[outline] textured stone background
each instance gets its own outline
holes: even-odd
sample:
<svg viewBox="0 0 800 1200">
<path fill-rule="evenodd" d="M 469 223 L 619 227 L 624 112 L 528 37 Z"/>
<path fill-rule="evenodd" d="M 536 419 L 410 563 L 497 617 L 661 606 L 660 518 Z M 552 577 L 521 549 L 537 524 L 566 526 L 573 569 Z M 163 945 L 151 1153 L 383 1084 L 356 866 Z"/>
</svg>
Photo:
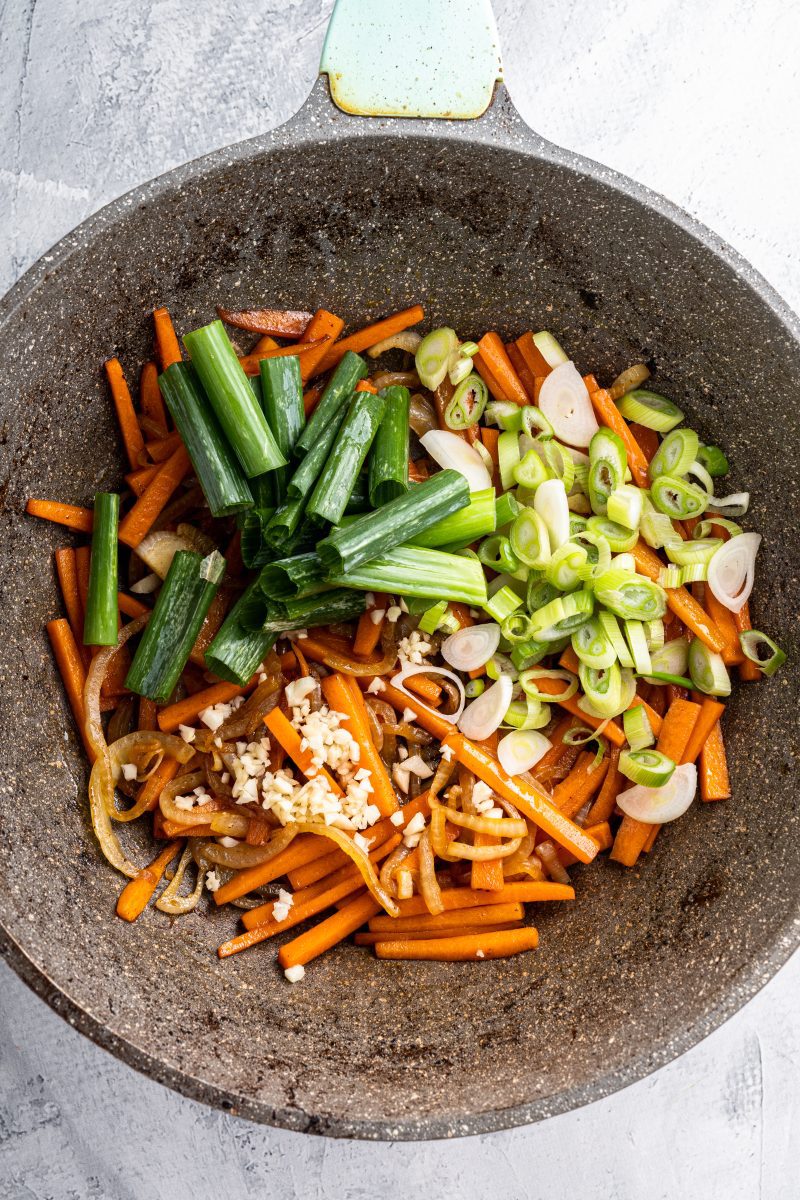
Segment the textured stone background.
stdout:
<svg viewBox="0 0 800 1200">
<path fill-rule="evenodd" d="M 700 1200 L 783 1200 L 797 1195 L 800 1043 L 798 956 L 741 1013 L 683 1058 L 614 1097 L 534 1127 L 451 1144 L 395 1145 L 345 1144 L 263 1129 L 180 1098 L 131 1072 L 68 1028 L 0 966 L 0 1200 L 209 1199 L 270 1196 L 271 1200 L 359 1200 L 406 1191 L 441 1198 L 668 1200 L 680 1194 Z M 230 0 L 224 5 L 192 0 L 0 0 L 0 292 L 75 223 L 130 186 L 199 154 L 274 126 L 297 109 L 312 86 L 330 0 Z M 679 0 L 495 0 L 510 90 L 526 120 L 549 138 L 637 177 L 681 204 L 732 242 L 800 309 L 800 226 L 797 221 L 800 9 L 790 0 L 707 0 L 703 6 Z"/>
</svg>

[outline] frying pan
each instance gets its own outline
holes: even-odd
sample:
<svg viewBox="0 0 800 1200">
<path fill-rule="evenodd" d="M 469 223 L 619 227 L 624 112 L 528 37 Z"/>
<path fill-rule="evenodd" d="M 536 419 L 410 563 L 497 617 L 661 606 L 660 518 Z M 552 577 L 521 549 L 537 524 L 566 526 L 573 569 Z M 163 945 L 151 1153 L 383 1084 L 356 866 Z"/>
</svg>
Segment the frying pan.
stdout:
<svg viewBox="0 0 800 1200">
<path fill-rule="evenodd" d="M 744 1003 L 775 972 L 796 945 L 800 840 L 796 743 L 797 672 L 737 689 L 725 717 L 734 795 L 729 804 L 697 805 L 662 835 L 638 870 L 605 864 L 577 869 L 577 901 L 537 913 L 542 948 L 533 956 L 480 964 L 384 963 L 347 944 L 313 964 L 301 986 L 288 987 L 269 953 L 253 952 L 221 965 L 214 950 L 234 926 L 229 912 L 200 912 L 174 921 L 151 909 L 130 927 L 113 916 L 120 881 L 97 851 L 88 821 L 85 766 L 42 630 L 59 609 L 50 556 L 66 534 L 22 515 L 31 493 L 84 503 L 95 489 L 119 485 L 121 453 L 98 365 L 117 351 L 131 368 L 149 353 L 151 309 L 166 303 L 181 330 L 211 319 L 214 304 L 333 307 L 353 326 L 421 300 L 432 324 L 451 323 L 466 338 L 495 328 L 506 338 L 530 327 L 552 329 L 580 366 L 608 380 L 633 361 L 648 361 L 660 391 L 678 401 L 704 440 L 723 444 L 734 465 L 730 488 L 753 491 L 749 524 L 763 532 L 755 621 L 797 654 L 800 330 L 794 317 L 765 281 L 714 235 L 644 187 L 547 143 L 524 125 L 499 82 L 495 29 L 486 0 L 439 1 L 405 6 L 401 30 L 392 26 L 390 4 L 339 1 L 327 43 L 321 76 L 300 113 L 279 130 L 183 166 L 115 201 L 62 241 L 20 281 L 0 305 L 1 468 L 0 671 L 2 802 L 0 909 L 3 953 L 21 977 L 71 1023 L 132 1066 L 186 1094 L 262 1122 L 336 1136 L 415 1139 L 484 1132 L 536 1120 L 598 1098 L 642 1076 L 692 1045 Z"/>
</svg>

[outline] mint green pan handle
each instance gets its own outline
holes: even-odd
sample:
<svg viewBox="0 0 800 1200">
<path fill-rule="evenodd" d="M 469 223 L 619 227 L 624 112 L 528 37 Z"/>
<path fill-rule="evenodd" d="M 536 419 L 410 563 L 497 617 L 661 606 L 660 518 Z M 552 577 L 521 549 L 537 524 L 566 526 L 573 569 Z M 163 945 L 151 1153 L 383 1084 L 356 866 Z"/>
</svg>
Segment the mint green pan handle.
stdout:
<svg viewBox="0 0 800 1200">
<path fill-rule="evenodd" d="M 499 42 L 490 0 L 336 0 L 322 54 L 319 73 L 327 74 L 333 101 L 345 112 L 365 116 L 382 116 L 466 119 L 478 118 L 490 106 L 496 82 L 502 77 Z"/>
</svg>

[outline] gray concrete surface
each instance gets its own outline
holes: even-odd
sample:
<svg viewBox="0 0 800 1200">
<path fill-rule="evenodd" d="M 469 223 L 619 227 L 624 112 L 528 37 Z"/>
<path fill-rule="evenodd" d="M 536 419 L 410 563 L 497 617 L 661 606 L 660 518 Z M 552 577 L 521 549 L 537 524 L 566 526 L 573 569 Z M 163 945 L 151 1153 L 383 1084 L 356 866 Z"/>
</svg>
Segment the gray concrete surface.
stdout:
<svg viewBox="0 0 800 1200">
<path fill-rule="evenodd" d="M 800 958 L 796 957 L 744 1010 L 694 1050 L 649 1078 L 607 1100 L 534 1127 L 451 1144 L 369 1145 L 339 1143 L 262 1129 L 183 1099 L 134 1074 L 65 1026 L 6 969 L 0 967 L 0 1200 L 88 1200 L 92 1198 L 176 1200 L 253 1197 L 347 1200 L 415 1192 L 438 1198 L 665 1200 L 679 1195 L 706 1200 L 782 1200 L 797 1195 L 800 1113 Z M 311 87 L 330 3 L 317 0 L 228 0 L 226 6 L 195 0 L 0 0 L 0 292 L 76 222 L 125 189 L 190 157 L 273 126 L 294 112 Z M 733 242 L 800 310 L 800 226 L 797 221 L 800 9 L 788 0 L 709 0 L 701 6 L 681 0 L 496 0 L 509 86 L 521 112 L 542 134 L 629 173 L 668 195 Z"/>
</svg>

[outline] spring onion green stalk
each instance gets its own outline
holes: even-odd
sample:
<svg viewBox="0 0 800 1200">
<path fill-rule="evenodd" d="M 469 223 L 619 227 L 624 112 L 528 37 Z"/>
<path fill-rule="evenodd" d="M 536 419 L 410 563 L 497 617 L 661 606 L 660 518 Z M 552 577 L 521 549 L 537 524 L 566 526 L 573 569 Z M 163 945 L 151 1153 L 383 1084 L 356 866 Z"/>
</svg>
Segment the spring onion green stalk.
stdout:
<svg viewBox="0 0 800 1200">
<path fill-rule="evenodd" d="M 275 440 L 221 321 L 217 320 L 210 324 L 185 335 L 183 341 L 228 442 L 239 460 L 246 476 L 250 478 L 285 465 L 286 461 Z"/>
<path fill-rule="evenodd" d="M 264 531 L 264 537 L 267 544 L 275 547 L 278 552 L 286 546 L 287 542 L 295 536 L 304 513 L 306 501 L 304 495 L 300 497 L 288 500 L 279 508 L 271 516 Z"/>
<path fill-rule="evenodd" d="M 594 593 L 598 602 L 623 620 L 638 620 L 645 621 L 663 617 L 666 611 L 666 594 L 658 584 L 637 574 L 633 574 L 612 568 L 600 576 L 594 583 Z"/>
<path fill-rule="evenodd" d="M 582 545 L 568 542 L 555 550 L 545 569 L 546 578 L 555 588 L 566 592 L 578 587 L 582 579 L 581 572 L 587 565 L 588 557 L 586 548 Z"/>
<path fill-rule="evenodd" d="M 510 536 L 496 535 L 485 538 L 480 544 L 477 552 L 479 561 L 493 570 L 514 576 L 521 573 L 521 563 L 512 548 Z"/>
<path fill-rule="evenodd" d="M 506 431 L 499 434 L 497 448 L 499 469 L 502 487 L 506 491 L 513 487 L 516 481 L 515 476 L 515 470 L 520 462 L 520 440 L 518 434 L 512 431 Z"/>
<path fill-rule="evenodd" d="M 299 356 L 291 355 L 282 357 L 262 359 L 260 363 L 261 406 L 276 443 L 288 463 L 305 423 L 300 361 Z M 284 467 L 275 472 L 275 498 L 278 503 L 285 499 L 289 473 L 289 467 Z"/>
<path fill-rule="evenodd" d="M 244 627 L 239 620 L 240 612 L 250 604 L 253 592 L 263 597 L 256 578 L 248 587 L 228 614 L 219 631 L 205 653 L 205 659 L 208 669 L 221 679 L 243 686 L 252 678 L 276 640 L 275 635 L 265 631 L 260 627 L 252 631 Z M 264 607 L 261 625 L 266 617 L 266 608 Z"/>
<path fill-rule="evenodd" d="M 412 539 L 413 544 L 431 547 L 452 546 L 459 543 L 464 547 L 481 537 L 493 533 L 496 525 L 496 503 L 494 490 L 492 488 L 470 493 L 468 504 L 463 508 L 442 519 Z"/>
<path fill-rule="evenodd" d="M 385 401 L 385 411 L 370 452 L 369 475 L 369 499 L 373 508 L 378 508 L 408 491 L 409 421 L 410 396 L 407 388 L 394 386 L 383 390 L 381 394 Z"/>
<path fill-rule="evenodd" d="M 756 630 L 749 630 L 739 634 L 739 641 L 743 652 L 748 659 L 756 664 L 766 676 L 771 677 L 781 667 L 786 660 L 787 655 L 768 635 Z"/>
<path fill-rule="evenodd" d="M 458 385 L 445 411 L 445 424 L 449 429 L 457 431 L 464 430 L 473 426 L 479 421 L 485 409 L 488 399 L 488 390 L 483 380 L 478 374 L 473 372 L 467 375 Z"/>
<path fill-rule="evenodd" d="M 661 512 L 673 519 L 683 520 L 698 516 L 708 507 L 708 495 L 702 488 L 676 476 L 661 474 L 653 481 L 650 494 L 653 505 Z"/>
<path fill-rule="evenodd" d="M 551 558 L 550 539 L 547 527 L 542 516 L 532 508 L 523 508 L 516 518 L 511 528 L 509 536 L 510 547 L 515 558 L 527 566 L 539 569 L 546 567 Z"/>
<path fill-rule="evenodd" d="M 610 718 L 618 714 L 622 706 L 622 677 L 619 665 L 616 661 L 606 668 L 593 668 L 584 663 L 579 664 L 579 677 L 582 690 L 594 714 L 603 718 Z"/>
<path fill-rule="evenodd" d="M 612 646 L 615 654 L 623 668 L 633 668 L 634 664 L 628 645 L 620 629 L 617 617 L 609 611 L 602 610 L 597 614 L 602 629 Z"/>
<path fill-rule="evenodd" d="M 693 681 L 689 678 L 685 676 L 672 674 L 668 672 L 652 671 L 648 676 L 640 676 L 648 682 L 656 684 L 670 684 L 690 690 L 694 687 Z"/>
<path fill-rule="evenodd" d="M 607 541 L 610 550 L 617 553 L 631 550 L 636 544 L 638 540 L 638 531 L 617 523 L 607 517 L 596 515 L 589 518 L 587 522 L 587 531 L 596 535 L 601 536 Z"/>
<path fill-rule="evenodd" d="M 697 460 L 705 469 L 712 478 L 722 477 L 728 474 L 730 467 L 729 461 L 722 450 L 716 445 L 704 445 L 698 451 Z"/>
<path fill-rule="evenodd" d="M 354 485 L 380 425 L 385 409 L 385 399 L 381 396 L 366 392 L 355 392 L 329 455 L 306 506 L 306 515 L 319 522 L 337 524 L 343 515 Z"/>
<path fill-rule="evenodd" d="M 530 730 L 541 729 L 548 725 L 551 719 L 551 707 L 527 695 L 524 700 L 517 700 L 511 702 L 503 719 L 503 724 L 518 730 Z"/>
<path fill-rule="evenodd" d="M 601 623 L 599 615 L 594 615 L 576 630 L 571 636 L 571 645 L 579 660 L 587 665 L 596 669 L 601 669 L 609 667 L 617 660 L 617 654 Z"/>
<path fill-rule="evenodd" d="M 366 610 L 366 600 L 363 592 L 346 587 L 337 587 L 330 590 L 316 592 L 312 595 L 271 602 L 263 628 L 264 632 L 277 633 L 350 621 L 360 616 Z"/>
<path fill-rule="evenodd" d="M 648 787 L 662 787 L 669 781 L 676 767 L 675 762 L 657 750 L 641 748 L 622 751 L 619 757 L 618 766 L 619 772 L 636 784 Z"/>
<path fill-rule="evenodd" d="M 625 446 L 620 437 L 607 427 L 601 427 L 593 436 L 589 445 L 589 468 L 587 480 L 588 491 L 592 509 L 595 514 L 602 516 L 607 515 L 607 501 L 612 492 L 624 483 L 627 461 Z"/>
<path fill-rule="evenodd" d="M 650 463 L 649 474 L 652 482 L 662 475 L 678 477 L 685 475 L 697 457 L 700 445 L 698 436 L 694 430 L 682 427 L 667 434 Z"/>
<path fill-rule="evenodd" d="M 519 682 L 526 696 L 541 702 L 562 703 L 572 698 L 578 690 L 578 681 L 575 675 L 568 671 L 561 669 L 549 669 L 533 667 L 520 672 Z M 542 679 L 563 683 L 563 690 L 557 693 L 541 691 L 537 681 Z"/>
<path fill-rule="evenodd" d="M 386 555 L 402 542 L 416 536 L 445 517 L 465 507 L 469 501 L 469 485 L 462 475 L 453 470 L 442 470 L 409 492 L 384 505 L 381 509 L 358 518 L 348 525 L 335 529 L 319 543 L 318 552 L 326 569 L 338 575 L 351 574 L 359 566 Z M 407 592 L 401 581 L 393 588 L 376 587 L 380 590 Z M 435 578 L 427 586 L 435 588 Z M 482 577 L 481 564 L 475 564 Z"/>
<path fill-rule="evenodd" d="M 345 510 L 345 516 L 343 520 L 355 515 L 361 515 L 375 507 L 370 503 L 369 492 L 369 471 L 366 469 L 361 471 L 357 477 Z"/>
<path fill-rule="evenodd" d="M 474 699 L 481 695 L 485 689 L 485 681 L 481 678 L 471 679 L 465 684 L 465 695 L 467 699 Z"/>
<path fill-rule="evenodd" d="M 636 620 L 624 620 L 624 627 L 625 636 L 634 664 L 634 669 L 641 674 L 646 674 L 651 668 L 651 660 L 647 642 L 646 630 L 643 622 Z"/>
<path fill-rule="evenodd" d="M 345 409 L 358 382 L 366 376 L 368 371 L 367 365 L 361 357 L 348 350 L 338 364 L 313 413 L 296 443 L 297 452 L 308 453 L 316 447 L 320 439 L 326 439 L 329 449 L 333 439 L 327 440 L 326 436 L 335 416 Z"/>
<path fill-rule="evenodd" d="M 522 604 L 522 598 L 509 587 L 504 586 L 487 599 L 483 606 L 486 612 L 496 621 L 502 625 L 508 616 L 516 611 Z"/>
<path fill-rule="evenodd" d="M 273 559 L 278 551 L 267 542 L 266 531 L 275 510 L 271 508 L 252 509 L 242 514 L 239 522 L 241 553 L 244 564 L 250 569 L 257 569 Z"/>
<path fill-rule="evenodd" d="M 411 597 L 415 596 L 462 602 L 477 607 L 483 606 L 487 600 L 485 576 L 481 564 L 475 559 L 417 546 L 396 546 L 390 552 L 358 565 L 344 573 L 330 575 L 328 582 L 334 585 L 364 590 L 382 591 Z"/>
<path fill-rule="evenodd" d="M 298 555 L 272 561 L 263 567 L 258 577 L 259 586 L 267 600 L 281 600 L 296 597 L 322 584 L 326 573 L 315 551 Z"/>
<path fill-rule="evenodd" d="M 664 434 L 669 432 L 682 422 L 684 413 L 671 401 L 655 393 L 642 389 L 635 389 L 624 396 L 618 404 L 619 411 L 625 419 Z"/>
<path fill-rule="evenodd" d="M 83 640 L 85 645 L 116 645 L 118 637 L 118 550 L 119 494 L 97 492 L 94 498 L 94 512 L 88 592 L 84 624 Z"/>
<path fill-rule="evenodd" d="M 525 453 L 524 457 L 514 464 L 511 470 L 512 482 L 532 491 L 552 476 L 550 470 L 535 449 L 531 448 Z"/>
<path fill-rule="evenodd" d="M 642 705 L 638 705 L 623 712 L 622 717 L 624 733 L 631 750 L 636 751 L 646 749 L 654 744 L 655 738 L 646 711 Z"/>
<path fill-rule="evenodd" d="M 532 614 L 534 636 L 536 640 L 544 642 L 553 642 L 571 633 L 591 617 L 594 607 L 594 598 L 591 592 L 585 589 L 581 589 L 563 596 L 559 596 L 543 607 Z"/>
<path fill-rule="evenodd" d="M 609 496 L 607 502 L 607 517 L 616 524 L 632 530 L 638 530 L 641 520 L 643 505 L 643 493 L 639 488 L 627 484 L 623 484 L 614 490 Z"/>
<path fill-rule="evenodd" d="M 159 377 L 159 388 L 191 460 L 198 480 L 214 517 L 219 518 L 250 508 L 254 502 L 254 496 L 237 458 L 226 440 L 219 422 L 201 386 L 194 368 L 188 363 L 181 362 L 170 365 Z"/>
<path fill-rule="evenodd" d="M 519 433 L 522 429 L 523 409 L 515 403 L 506 401 L 488 401 L 484 413 L 484 420 L 486 424 L 497 425 L 501 430 Z"/>
<path fill-rule="evenodd" d="M 505 492 L 496 498 L 495 505 L 495 529 L 502 530 L 516 518 L 520 511 L 521 505 L 513 494 L 509 492 Z"/>
<path fill-rule="evenodd" d="M 695 688 L 704 694 L 722 697 L 730 696 L 731 691 L 731 681 L 726 667 L 720 654 L 713 651 L 698 638 L 694 638 L 689 646 L 688 666 L 690 675 Z"/>
<path fill-rule="evenodd" d="M 459 349 L 459 341 L 454 329 L 443 327 L 432 331 L 423 338 L 418 347 L 415 356 L 415 366 L 421 382 L 425 388 L 435 391 L 443 381 L 447 373 L 452 354 Z"/>
<path fill-rule="evenodd" d="M 175 555 L 125 680 L 125 686 L 134 692 L 161 703 L 167 702 L 183 670 L 209 608 L 225 573 L 226 561 L 216 550 L 204 558 L 198 553 L 191 551 L 178 551 Z"/>
</svg>

